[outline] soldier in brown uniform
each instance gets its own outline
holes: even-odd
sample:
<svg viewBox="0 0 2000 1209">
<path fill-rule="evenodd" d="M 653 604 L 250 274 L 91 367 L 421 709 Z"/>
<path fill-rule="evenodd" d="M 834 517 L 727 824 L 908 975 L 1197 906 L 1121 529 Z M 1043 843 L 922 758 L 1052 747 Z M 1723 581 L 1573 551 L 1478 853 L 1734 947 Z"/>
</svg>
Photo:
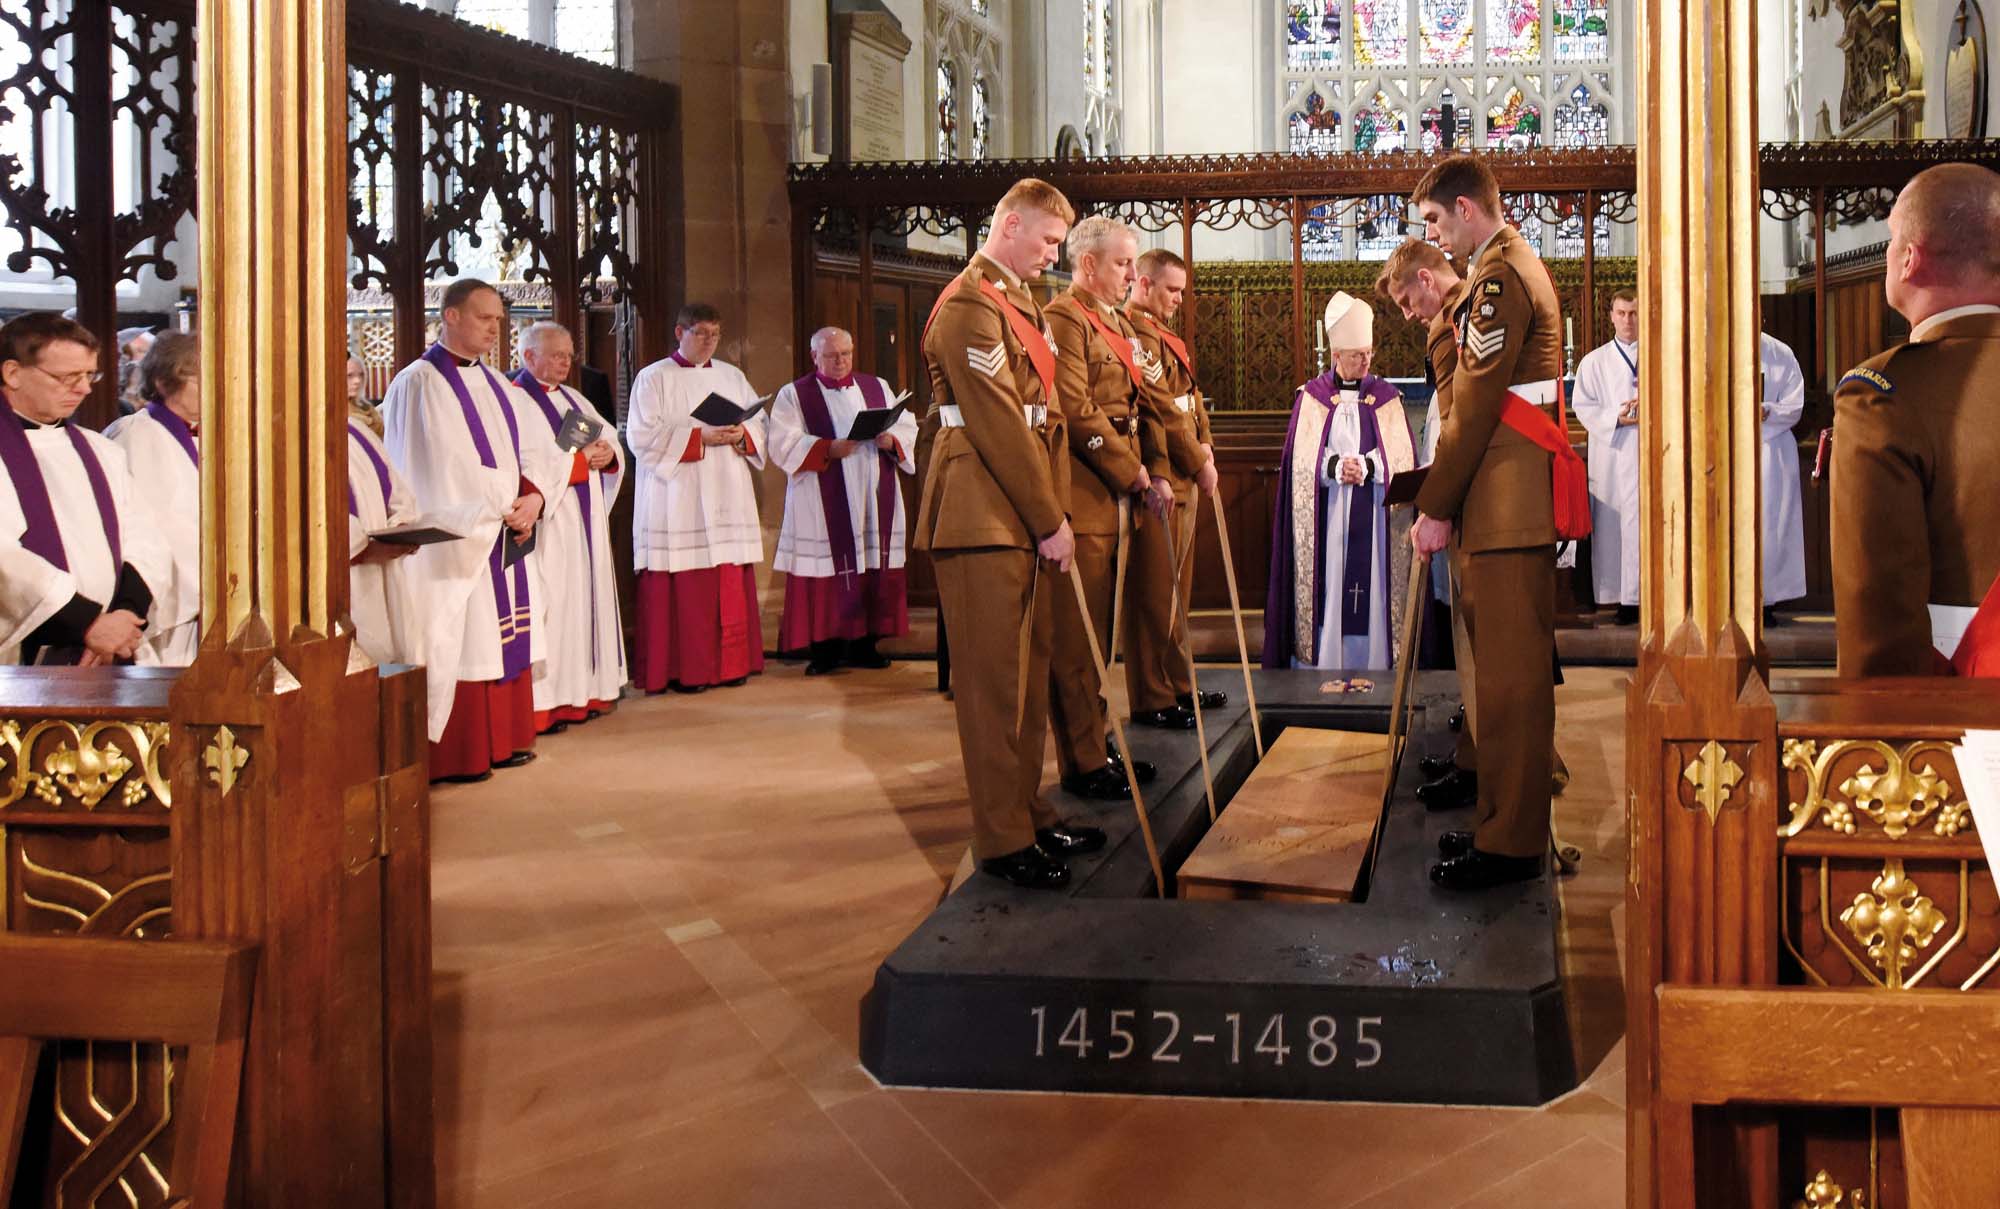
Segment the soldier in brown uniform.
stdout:
<svg viewBox="0 0 2000 1209">
<path fill-rule="evenodd" d="M 1561 331 L 1554 285 L 1532 250 L 1502 218 L 1497 183 L 1482 162 L 1470 156 L 1454 156 L 1430 169 L 1412 196 L 1429 234 L 1448 251 L 1467 255 L 1465 290 L 1453 314 L 1459 332 L 1457 364 L 1450 383 L 1450 406 L 1427 479 L 1418 494 L 1412 543 L 1427 556 L 1452 544 L 1461 567 L 1459 605 L 1478 671 L 1474 691 L 1482 757 L 1477 786 L 1477 821 L 1471 847 L 1432 868 L 1432 880 L 1450 889 L 1476 889 L 1536 877 L 1549 842 L 1554 706 L 1553 636 L 1556 534 L 1551 452 L 1516 424 L 1552 426 L 1561 370 Z"/>
<path fill-rule="evenodd" d="M 2000 567 L 2000 413 L 1991 403 L 1991 383 L 2000 380 L 2000 175 L 1976 165 L 1950 163 L 1921 172 L 1905 187 L 1890 214 L 1885 291 L 1888 304 L 1912 323 L 1910 341 L 1870 360 L 1841 379 L 1836 391 L 1831 523 L 1839 673 L 1844 676 L 1923 675 L 1940 671 L 1953 653 L 1960 671 L 1981 674 L 1959 642 L 1978 607 L 1994 594 Z"/>
<path fill-rule="evenodd" d="M 1076 547 L 1065 511 L 1069 465 L 1062 414 L 1048 405 L 1055 374 L 1053 346 L 1039 309 L 1023 285 L 1054 262 L 1075 211 L 1057 189 L 1031 178 L 1017 183 L 996 207 L 987 242 L 941 297 L 922 342 L 940 427 L 923 490 L 914 543 L 933 558 L 943 617 L 953 637 L 954 698 L 973 816 L 973 852 L 983 870 L 1021 886 L 1055 888 L 1069 880 L 1064 855 L 1103 847 L 1102 831 L 1065 824 L 1040 793 L 1053 607 L 1064 598 L 1060 577 L 1069 568 Z"/>
<path fill-rule="evenodd" d="M 1206 403 L 1195 379 L 1191 352 L 1169 325 L 1182 304 L 1188 280 L 1186 261 L 1166 249 L 1151 249 L 1138 258 L 1136 285 L 1126 311 L 1142 350 L 1146 377 L 1166 403 L 1163 413 L 1168 473 L 1176 504 L 1169 530 L 1171 539 L 1135 543 L 1127 585 L 1130 629 L 1148 628 L 1143 638 L 1128 633 L 1128 684 L 1134 711 L 1178 705 L 1183 714 L 1193 710 L 1195 685 L 1185 658 L 1186 621 L 1191 603 L 1194 541 L 1201 496 L 1213 492 L 1218 482 Z M 1171 581 L 1176 588 L 1163 617 L 1159 603 L 1151 594 L 1140 597 L 1139 587 Z M 1211 690 L 1202 693 L 1202 708 L 1219 708 L 1227 704 L 1227 694 Z M 1178 561 L 1165 572 L 1151 563 L 1163 553 Z M 1141 652 L 1159 652 L 1159 658 L 1141 658 Z"/>
<path fill-rule="evenodd" d="M 1117 545 L 1122 527 L 1141 524 L 1145 508 L 1163 516 L 1172 506 L 1171 486 L 1163 479 L 1156 484 L 1148 467 L 1166 470 L 1159 419 L 1137 363 L 1131 326 L 1120 309 L 1135 277 L 1137 238 L 1122 222 L 1094 215 L 1078 224 L 1067 238 L 1075 283 L 1045 311 L 1057 351 L 1057 394 L 1063 414 L 1069 457 L 1069 514 L 1076 533 L 1076 557 L 1100 651 L 1108 650 Z M 1052 662 L 1051 713 L 1063 786 L 1072 793 L 1099 799 L 1130 798 L 1130 789 L 1122 770 L 1111 765 L 1105 747 L 1107 716 L 1083 618 L 1071 592 L 1056 614 Z M 1122 516 L 1120 502 L 1138 496 L 1130 513 Z"/>
</svg>

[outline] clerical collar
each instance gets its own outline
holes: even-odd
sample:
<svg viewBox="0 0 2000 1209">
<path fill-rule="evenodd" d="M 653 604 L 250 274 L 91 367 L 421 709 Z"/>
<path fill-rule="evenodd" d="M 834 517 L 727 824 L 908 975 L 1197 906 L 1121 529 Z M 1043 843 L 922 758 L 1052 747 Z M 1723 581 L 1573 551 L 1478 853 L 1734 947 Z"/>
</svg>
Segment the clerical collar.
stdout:
<svg viewBox="0 0 2000 1209">
<path fill-rule="evenodd" d="M 842 390 L 854 387 L 855 383 L 855 376 L 851 373 L 843 379 L 833 379 L 815 370 L 815 376 L 822 387 L 826 389 Z"/>
<path fill-rule="evenodd" d="M 473 367 L 479 363 L 478 358 L 469 358 L 459 353 L 440 339 L 438 345 L 454 362 L 461 369 Z"/>
<path fill-rule="evenodd" d="M 1361 379 L 1350 380 L 1342 378 L 1336 378 L 1338 391 L 1354 391 L 1358 393 L 1361 387 L 1362 381 Z"/>
<path fill-rule="evenodd" d="M 686 358 L 677 348 L 670 355 L 670 359 L 685 368 L 708 368 L 712 366 L 712 359 L 703 362 L 698 366 Z"/>
<path fill-rule="evenodd" d="M 1970 304 L 1938 312 L 1914 326 L 1909 337 L 1909 343 L 1923 343 L 1932 339 L 1938 328 L 1957 318 L 1982 314 L 2000 314 L 2000 305 L 1988 304 Z"/>
</svg>

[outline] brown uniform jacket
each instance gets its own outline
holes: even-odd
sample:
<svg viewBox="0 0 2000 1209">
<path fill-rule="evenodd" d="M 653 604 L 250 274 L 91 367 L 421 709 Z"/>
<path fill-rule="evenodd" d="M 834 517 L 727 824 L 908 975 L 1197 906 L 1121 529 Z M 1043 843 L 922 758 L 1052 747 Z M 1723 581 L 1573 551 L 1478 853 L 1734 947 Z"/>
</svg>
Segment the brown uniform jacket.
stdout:
<svg viewBox="0 0 2000 1209">
<path fill-rule="evenodd" d="M 1052 302 L 1045 312 L 1057 347 L 1057 393 L 1062 405 L 1071 465 L 1069 473 L 1069 516 L 1076 535 L 1115 536 L 1119 531 L 1118 500 L 1129 495 L 1143 465 L 1166 472 L 1163 446 L 1159 442 L 1157 403 L 1137 389 L 1126 367 L 1083 313 L 1089 307 L 1124 339 L 1132 340 L 1131 327 L 1121 312 L 1104 308 L 1074 286 Z"/>
<path fill-rule="evenodd" d="M 1191 480 L 1209 460 L 1201 445 L 1212 441 L 1204 401 L 1189 369 L 1159 335 L 1166 329 L 1164 322 L 1143 307 L 1129 306 L 1128 315 L 1146 358 L 1143 364 L 1149 380 L 1164 401 L 1163 430 L 1167 456 L 1174 479 Z M 1185 399 L 1187 410 L 1180 409 Z"/>
<path fill-rule="evenodd" d="M 914 549 L 949 550 L 989 547 L 1033 548 L 1063 524 L 1069 488 L 1062 413 L 1051 406 L 1042 427 L 1030 427 L 1028 409 L 1044 404 L 1042 382 L 1025 348 L 997 302 L 979 287 L 983 278 L 1001 287 L 1009 301 L 1047 336 L 1047 327 L 1033 298 L 990 260 L 978 255 L 947 290 L 922 342 L 934 407 L 957 406 L 964 425 L 941 428 L 931 452 L 914 537 Z"/>
<path fill-rule="evenodd" d="M 1551 454 L 1500 422 L 1509 387 L 1561 377 L 1561 325 L 1554 287 L 1536 255 L 1515 230 L 1503 226 L 1469 269 L 1456 314 L 1460 338 L 1455 369 L 1450 377 L 1450 415 L 1443 422 L 1433 465 L 1416 501 L 1423 515 L 1455 521 L 1456 539 L 1468 553 L 1555 544 Z"/>
<path fill-rule="evenodd" d="M 1457 368 L 1459 354 L 1455 315 L 1464 297 L 1465 282 L 1461 280 L 1443 297 L 1438 313 L 1430 320 L 1427 331 L 1426 355 L 1436 399 L 1436 418 L 1441 426 L 1449 416 L 1451 409 L 1449 387 Z"/>
<path fill-rule="evenodd" d="M 1922 343 L 1905 344 L 1872 358 L 1843 378 L 1836 388 L 1831 510 L 1838 668 L 1842 676 L 1925 674 L 1934 670 L 1928 604 L 1977 606 L 2000 573 L 2000 418 L 1991 384 L 2000 380 L 2000 314 L 1973 314 L 1946 320 Z"/>
</svg>

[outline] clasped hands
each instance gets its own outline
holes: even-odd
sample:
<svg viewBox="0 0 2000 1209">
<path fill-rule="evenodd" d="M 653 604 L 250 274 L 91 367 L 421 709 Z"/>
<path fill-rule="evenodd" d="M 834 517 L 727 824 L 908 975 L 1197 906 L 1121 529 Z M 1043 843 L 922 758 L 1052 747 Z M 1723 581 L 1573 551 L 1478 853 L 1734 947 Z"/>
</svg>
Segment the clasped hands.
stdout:
<svg viewBox="0 0 2000 1209">
<path fill-rule="evenodd" d="M 740 452 L 744 452 L 745 428 L 740 424 L 716 428 L 701 428 L 701 438 L 704 444 L 710 446 L 733 446 Z"/>
<path fill-rule="evenodd" d="M 843 459 L 855 453 L 861 446 L 861 442 L 845 439 L 835 439 L 827 442 L 827 455 L 829 459 L 836 460 Z M 885 451 L 893 451 L 896 446 L 894 438 L 890 433 L 884 432 L 875 437 L 872 442 L 875 448 Z"/>
<path fill-rule="evenodd" d="M 1338 455 L 1335 478 L 1338 485 L 1357 486 L 1364 484 L 1367 480 L 1369 465 L 1364 457 L 1357 455 Z"/>
<path fill-rule="evenodd" d="M 589 468 L 594 471 L 600 471 L 611 465 L 615 460 L 615 450 L 607 439 L 601 437 L 582 450 Z"/>
<path fill-rule="evenodd" d="M 123 608 L 104 611 L 86 630 L 84 636 L 84 651 L 78 661 L 79 666 L 107 666 L 119 660 L 133 658 L 142 639 L 144 622 L 134 613 Z"/>
<path fill-rule="evenodd" d="M 539 493 L 529 493 L 516 498 L 503 517 L 503 524 L 515 535 L 514 540 L 517 545 L 525 544 L 528 539 L 534 525 L 541 515 L 544 503 L 543 498 Z"/>
<path fill-rule="evenodd" d="M 1639 401 L 1636 397 L 1627 401 L 1621 408 L 1617 422 L 1618 426 L 1635 426 L 1638 422 L 1638 415 Z"/>
</svg>

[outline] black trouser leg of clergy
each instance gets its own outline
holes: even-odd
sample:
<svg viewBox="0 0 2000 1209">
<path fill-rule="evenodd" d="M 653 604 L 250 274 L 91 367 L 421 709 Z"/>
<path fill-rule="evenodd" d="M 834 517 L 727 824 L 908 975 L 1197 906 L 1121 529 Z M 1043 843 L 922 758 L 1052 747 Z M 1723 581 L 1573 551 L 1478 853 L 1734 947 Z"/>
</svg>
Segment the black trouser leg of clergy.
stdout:
<svg viewBox="0 0 2000 1209">
<path fill-rule="evenodd" d="M 1555 716 L 1553 665 L 1548 655 L 1553 639 L 1555 572 L 1553 547 L 1476 552 L 1465 557 L 1461 601 L 1477 670 L 1475 689 L 1481 754 L 1474 846 L 1495 855 L 1536 858 L 1548 848 L 1551 804 L 1551 757 Z"/>
<path fill-rule="evenodd" d="M 1180 691 L 1170 669 L 1185 663 L 1176 637 L 1177 587 L 1168 527 L 1174 520 L 1162 521 L 1149 513 L 1131 537 L 1126 573 L 1123 648 L 1130 712 L 1136 713 L 1174 708 Z M 1135 517 L 1143 510 L 1135 508 Z"/>
<path fill-rule="evenodd" d="M 1025 549 L 991 548 L 932 552 L 941 609 L 954 636 L 954 703 L 972 813 L 974 858 L 981 860 L 1005 855 L 1034 844 L 1034 829 L 1053 825 L 1058 818 L 1037 794 L 1046 739 L 1050 638 L 1049 588 L 1037 591 L 1036 554 Z"/>
<path fill-rule="evenodd" d="M 1455 737 L 1454 761 L 1459 768 L 1468 771 L 1477 771 L 1476 719 L 1477 715 L 1476 668 L 1472 645 L 1466 626 L 1466 611 L 1462 589 L 1466 554 L 1454 542 L 1449 551 L 1452 643 L 1464 720 Z"/>
<path fill-rule="evenodd" d="M 1089 773 L 1107 765 L 1104 736 L 1109 723 L 1100 680 L 1079 609 L 1075 606 L 1073 591 L 1055 600 L 1049 705 L 1060 772 L 1065 777 Z M 1098 638 L 1100 650 L 1108 650 L 1116 542 L 1112 536 L 1077 535 L 1075 561 L 1082 578 L 1091 613 L 1090 624 Z"/>
</svg>

